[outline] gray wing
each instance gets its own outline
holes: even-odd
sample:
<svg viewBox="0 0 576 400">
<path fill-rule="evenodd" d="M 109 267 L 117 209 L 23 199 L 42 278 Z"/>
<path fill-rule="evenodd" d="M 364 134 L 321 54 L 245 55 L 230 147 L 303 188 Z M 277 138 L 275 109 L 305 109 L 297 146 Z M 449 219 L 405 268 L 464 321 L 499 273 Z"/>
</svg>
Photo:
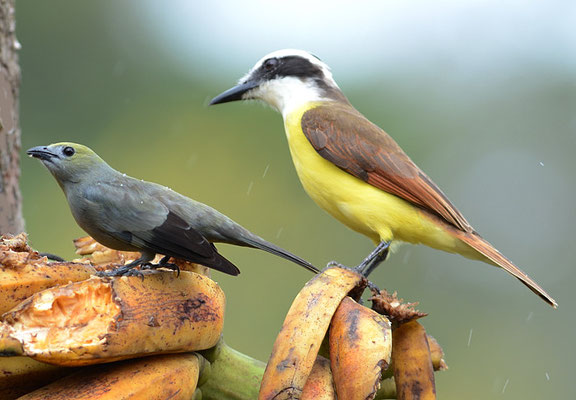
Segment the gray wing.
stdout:
<svg viewBox="0 0 576 400">
<path fill-rule="evenodd" d="M 192 227 L 184 218 L 173 211 L 161 200 L 162 196 L 170 196 L 172 192 L 162 186 L 129 178 L 89 187 L 84 192 L 84 199 L 92 204 L 90 208 L 98 211 L 95 215 L 99 228 L 117 240 L 125 242 L 137 248 L 194 262 L 213 268 L 232 275 L 238 275 L 240 270 L 218 253 L 214 245 L 207 240 L 203 235 Z"/>
</svg>

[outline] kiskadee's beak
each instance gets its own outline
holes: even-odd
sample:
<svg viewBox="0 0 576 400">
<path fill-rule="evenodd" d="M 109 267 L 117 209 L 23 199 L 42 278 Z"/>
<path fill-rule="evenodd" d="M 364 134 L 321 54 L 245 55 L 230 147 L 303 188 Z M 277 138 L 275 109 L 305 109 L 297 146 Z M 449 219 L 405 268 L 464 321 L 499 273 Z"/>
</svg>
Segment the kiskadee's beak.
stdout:
<svg viewBox="0 0 576 400">
<path fill-rule="evenodd" d="M 218 104 L 239 100 L 243 100 L 243 95 L 247 92 L 259 86 L 260 82 L 253 80 L 249 80 L 239 84 L 227 90 L 214 98 L 210 101 L 209 105 L 213 105 Z"/>
<path fill-rule="evenodd" d="M 45 161 L 49 161 L 53 158 L 59 158 L 59 157 L 56 153 L 51 152 L 47 146 L 38 146 L 29 149 L 25 152 L 30 156 Z"/>
</svg>

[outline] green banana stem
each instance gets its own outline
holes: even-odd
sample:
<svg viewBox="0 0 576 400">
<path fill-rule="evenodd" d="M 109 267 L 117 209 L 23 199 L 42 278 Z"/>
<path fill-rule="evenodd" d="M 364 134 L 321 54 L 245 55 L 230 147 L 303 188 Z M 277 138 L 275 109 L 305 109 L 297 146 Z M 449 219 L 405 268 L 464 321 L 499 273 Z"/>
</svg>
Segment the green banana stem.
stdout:
<svg viewBox="0 0 576 400">
<path fill-rule="evenodd" d="M 217 345 L 210 349 L 200 352 L 210 363 L 210 368 L 206 370 L 208 377 L 200 377 L 199 388 L 202 393 L 202 400 L 252 400 L 257 399 L 266 364 L 262 362 L 254 359 L 235 350 L 230 347 L 221 339 Z"/>
</svg>

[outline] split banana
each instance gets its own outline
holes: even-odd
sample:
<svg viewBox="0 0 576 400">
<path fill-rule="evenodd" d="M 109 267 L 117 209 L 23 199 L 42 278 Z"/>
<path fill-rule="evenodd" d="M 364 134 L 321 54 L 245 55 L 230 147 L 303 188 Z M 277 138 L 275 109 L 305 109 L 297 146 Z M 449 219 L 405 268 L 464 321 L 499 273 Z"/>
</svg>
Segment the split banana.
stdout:
<svg viewBox="0 0 576 400">
<path fill-rule="evenodd" d="M 142 358 L 137 360 L 123 361 L 118 363 L 88 367 L 22 397 L 18 400 L 121 400 L 126 399 L 169 400 L 189 400 L 193 398 L 202 364 L 201 358 L 193 353 L 186 354 L 166 355 Z"/>
<path fill-rule="evenodd" d="M 259 399 L 264 400 L 276 400 L 296 398 L 301 397 L 304 386 L 312 369 L 322 341 L 327 331 L 333 315 L 342 300 L 350 291 L 363 282 L 363 277 L 355 272 L 347 269 L 337 268 L 327 268 L 308 282 L 294 300 L 274 345 L 260 388 Z"/>
<path fill-rule="evenodd" d="M 70 366 L 94 364 L 158 353 L 168 353 L 192 351 L 210 348 L 217 343 L 222 331 L 225 301 L 224 294 L 218 285 L 207 277 L 191 272 L 182 272 L 179 277 L 169 271 L 144 271 L 145 278 L 136 277 L 104 278 L 94 277 L 84 281 L 56 287 L 37 293 L 4 315 L 0 327 L 0 353 L 7 355 L 25 355 L 40 361 L 57 365 Z"/>
<path fill-rule="evenodd" d="M 26 244 L 27 238 L 25 234 L 12 237 L 0 237 L 0 315 L 9 310 L 33 294 L 50 287 L 88 279 L 96 271 L 93 267 L 83 264 L 67 262 L 55 262 L 49 263 L 46 257 L 42 257 Z"/>
<path fill-rule="evenodd" d="M 349 297 L 344 297 L 332 319 L 329 334 L 330 360 L 336 386 L 336 390 L 339 398 L 349 400 L 373 400 L 379 387 L 383 371 L 389 367 L 392 349 L 392 335 L 390 322 L 386 317 L 372 310 L 357 303 Z"/>
</svg>

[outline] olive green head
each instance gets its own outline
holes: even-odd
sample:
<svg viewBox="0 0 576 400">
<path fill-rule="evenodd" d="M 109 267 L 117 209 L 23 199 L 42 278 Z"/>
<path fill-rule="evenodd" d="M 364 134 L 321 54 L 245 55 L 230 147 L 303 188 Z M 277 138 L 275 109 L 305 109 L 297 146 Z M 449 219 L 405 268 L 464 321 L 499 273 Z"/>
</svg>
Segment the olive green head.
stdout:
<svg viewBox="0 0 576 400">
<path fill-rule="evenodd" d="M 84 145 L 68 142 L 62 142 L 44 146 L 39 146 L 28 149 L 27 154 L 34 158 L 38 158 L 48 169 L 60 183 L 73 182 L 78 182 L 90 175 L 97 173 L 102 170 L 107 170 L 111 168 L 92 150 Z"/>
</svg>

